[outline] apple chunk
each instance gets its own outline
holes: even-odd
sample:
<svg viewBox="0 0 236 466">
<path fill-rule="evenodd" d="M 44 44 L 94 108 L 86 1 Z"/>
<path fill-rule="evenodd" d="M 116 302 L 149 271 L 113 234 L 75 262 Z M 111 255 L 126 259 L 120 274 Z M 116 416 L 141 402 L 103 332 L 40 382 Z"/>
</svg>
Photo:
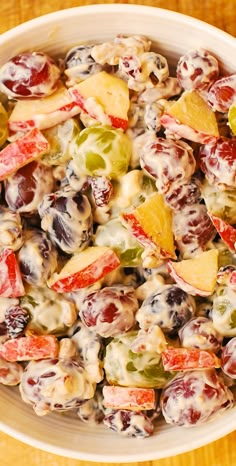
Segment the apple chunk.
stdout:
<svg viewBox="0 0 236 466">
<path fill-rule="evenodd" d="M 164 197 L 159 193 L 154 194 L 135 209 L 130 212 L 123 212 L 119 215 L 123 224 L 136 238 L 143 246 L 158 252 L 160 258 L 176 258 L 172 228 L 172 215 L 171 211 L 165 202 Z"/>
<path fill-rule="evenodd" d="M 54 335 L 32 335 L 8 340 L 0 346 L 0 357 L 10 362 L 21 361 L 36 360 L 43 359 L 56 358 L 58 354 L 59 349 L 59 345 L 58 341 Z"/>
<path fill-rule="evenodd" d="M 103 71 L 93 75 L 80 83 L 68 89 L 68 91 L 75 103 L 85 112 L 93 118 L 103 124 L 106 124 L 118 128 L 126 129 L 128 125 L 128 117 L 127 115 L 129 107 L 129 92 L 127 84 L 121 79 Z"/>
<path fill-rule="evenodd" d="M 59 274 L 56 273 L 51 276 L 48 281 L 48 286 L 53 290 L 59 293 L 71 292 L 81 288 L 84 288 L 96 282 L 115 269 L 121 264 L 117 256 L 113 250 L 107 247 L 92 246 L 94 247 L 89 247 L 80 253 L 75 255 L 68 261 Z"/>
<path fill-rule="evenodd" d="M 23 285 L 19 267 L 14 253 L 10 248 L 6 248 L 1 251 L 0 256 L 0 297 L 13 298 L 23 296 L 25 293 L 24 287 Z"/>
<path fill-rule="evenodd" d="M 183 260 L 179 262 L 175 262 L 169 261 L 168 264 L 170 274 L 180 288 L 184 291 L 192 295 L 207 296 L 212 295 L 215 289 L 218 267 L 218 250 L 212 249 L 196 256 L 192 259 Z"/>
<path fill-rule="evenodd" d="M 162 352 L 162 360 L 165 371 L 177 371 L 190 370 L 203 369 L 220 368 L 220 361 L 218 357 L 212 352 L 195 348 L 180 348 L 170 347 Z"/>
<path fill-rule="evenodd" d="M 37 127 L 41 130 L 47 129 L 61 123 L 70 118 L 80 113 L 81 109 L 73 100 L 67 90 L 64 86 L 60 86 L 56 92 L 47 97 L 36 99 L 19 100 L 16 104 L 9 118 L 9 128 L 11 132 L 23 132 L 27 131 L 31 128 Z"/>
<path fill-rule="evenodd" d="M 210 213 L 208 213 L 217 231 L 222 239 L 232 252 L 236 252 L 236 229 L 232 226 L 223 220 Z"/>
<path fill-rule="evenodd" d="M 48 150 L 50 146 L 47 140 L 39 130 L 35 128 L 30 131 L 15 141 L 7 145 L 0 153 L 0 181 L 7 178 L 11 174 L 16 171 L 20 168 L 36 159 Z"/>
<path fill-rule="evenodd" d="M 202 97 L 196 90 L 185 91 L 181 96 L 168 110 L 168 112 L 163 114 L 160 120 L 163 126 L 167 129 L 181 137 L 185 138 L 191 141 L 203 143 L 205 144 L 213 141 L 220 136 L 219 135 L 218 127 L 215 113 L 210 109 L 205 101 Z"/>
<path fill-rule="evenodd" d="M 116 409 L 123 409 L 136 411 L 145 410 L 150 410 L 155 409 L 155 393 L 154 389 L 148 388 L 125 387 L 115 386 L 111 386 L 105 385 L 103 388 L 103 394 L 104 398 L 103 403 L 105 408 Z"/>
</svg>

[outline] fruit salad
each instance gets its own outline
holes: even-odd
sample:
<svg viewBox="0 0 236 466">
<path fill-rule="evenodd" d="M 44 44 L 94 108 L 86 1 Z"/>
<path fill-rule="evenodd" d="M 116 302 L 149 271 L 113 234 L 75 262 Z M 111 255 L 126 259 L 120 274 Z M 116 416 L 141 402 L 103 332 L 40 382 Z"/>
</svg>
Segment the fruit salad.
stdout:
<svg viewBox="0 0 236 466">
<path fill-rule="evenodd" d="M 193 427 L 209 421 L 235 406 L 236 361 L 236 74 L 223 76 L 217 58 L 206 49 L 187 50 L 171 72 L 167 59 L 153 47 L 148 37 L 120 35 L 107 42 L 77 44 L 56 60 L 43 51 L 24 51 L 12 57 L 0 67 L 0 362 L 0 384 L 18 387 L 22 402 L 30 404 L 38 416 L 74 411 L 80 422 L 102 424 L 122 436 L 143 438 L 154 434 L 157 418 L 174 426 Z"/>
</svg>

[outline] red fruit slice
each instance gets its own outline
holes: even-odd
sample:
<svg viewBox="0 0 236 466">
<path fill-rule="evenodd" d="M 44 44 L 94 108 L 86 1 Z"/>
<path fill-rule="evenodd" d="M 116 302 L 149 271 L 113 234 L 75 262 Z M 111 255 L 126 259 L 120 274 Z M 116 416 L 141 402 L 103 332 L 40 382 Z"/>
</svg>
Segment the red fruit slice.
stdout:
<svg viewBox="0 0 236 466">
<path fill-rule="evenodd" d="M 199 369 L 218 368 L 220 367 L 220 360 L 216 357 L 214 353 L 208 351 L 192 348 L 178 348 L 170 347 L 162 352 L 162 360 L 165 371 L 178 371 Z"/>
<path fill-rule="evenodd" d="M 15 339 L 7 340 L 4 344 L 0 346 L 0 357 L 10 362 L 34 360 L 54 358 L 57 357 L 59 348 L 59 343 L 54 335 L 35 335 L 31 336 L 27 336 Z"/>
<path fill-rule="evenodd" d="M 23 285 L 19 267 L 14 253 L 11 249 L 8 248 L 3 250 L 0 254 L 0 296 L 5 297 L 16 297 L 23 296 L 25 293 L 24 287 Z"/>
<path fill-rule="evenodd" d="M 210 213 L 208 213 L 217 231 L 223 240 L 232 252 L 236 252 L 236 229 L 232 226 L 220 218 L 217 217 Z"/>
<path fill-rule="evenodd" d="M 124 409 L 137 411 L 142 410 L 151 410 L 155 408 L 155 393 L 154 389 L 142 388 L 134 388 L 114 386 L 103 386 L 103 394 L 104 398 L 103 403 L 106 408 L 117 409 Z"/>
<path fill-rule="evenodd" d="M 114 251 L 107 247 L 89 247 L 80 253 L 73 256 L 63 268 L 59 274 L 56 273 L 52 275 L 48 281 L 48 286 L 55 291 L 62 293 L 74 291 L 81 288 L 84 288 L 96 282 L 115 269 L 120 265 L 120 261 Z"/>
<path fill-rule="evenodd" d="M 30 131 L 15 141 L 7 145 L 0 153 L 0 180 L 6 179 L 10 174 L 16 171 L 23 166 L 27 164 L 37 158 L 49 149 L 49 143 L 43 135 L 38 129 L 35 128 Z"/>
</svg>

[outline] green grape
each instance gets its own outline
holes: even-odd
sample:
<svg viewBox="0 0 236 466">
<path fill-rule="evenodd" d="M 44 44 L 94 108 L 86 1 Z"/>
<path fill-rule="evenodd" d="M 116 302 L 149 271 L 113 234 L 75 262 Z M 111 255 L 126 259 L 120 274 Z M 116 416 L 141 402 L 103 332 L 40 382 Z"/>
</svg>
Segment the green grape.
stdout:
<svg viewBox="0 0 236 466">
<path fill-rule="evenodd" d="M 75 119 L 71 118 L 60 124 L 43 131 L 44 135 L 50 144 L 50 148 L 48 152 L 43 156 L 42 161 L 46 164 L 55 166 L 62 165 L 66 163 L 72 159 L 71 149 L 71 145 L 80 132 L 80 128 L 78 124 Z"/>
<path fill-rule="evenodd" d="M 94 127 L 86 128 L 78 135 L 73 144 L 73 157 L 75 162 L 79 169 L 81 174 L 96 176 L 105 176 L 116 179 L 127 172 L 131 155 L 131 142 L 128 137 L 128 136 L 118 129 L 113 129 L 107 126 L 96 126 Z"/>
<path fill-rule="evenodd" d="M 218 217 L 219 217 L 226 222 L 230 224 L 236 224 L 236 190 L 230 190 L 218 191 L 216 187 L 211 185 L 205 180 L 202 186 L 201 191 L 204 200 L 207 208 L 209 212 Z"/>
<path fill-rule="evenodd" d="M 47 288 L 40 288 L 31 286 L 27 286 L 27 293 L 24 297 L 20 298 L 20 304 L 23 308 L 27 309 L 31 317 L 30 321 L 26 329 L 37 334 L 53 334 L 60 336 L 65 334 L 70 326 L 74 324 L 77 316 L 75 309 L 74 303 L 62 295 L 59 296 L 57 293 Z"/>
<path fill-rule="evenodd" d="M 236 336 L 236 291 L 232 287 L 226 286 L 220 286 L 217 291 L 213 300 L 213 307 L 211 312 L 211 316 L 215 329 L 222 335 L 226 337 L 232 337 Z"/>
<path fill-rule="evenodd" d="M 121 261 L 121 266 L 126 267 L 136 267 L 142 265 L 142 261 L 141 256 L 143 249 L 133 236 L 129 232 L 116 217 L 103 225 L 98 226 L 96 233 L 94 242 L 96 246 L 106 246 L 112 248 L 116 252 L 119 257 Z"/>
<path fill-rule="evenodd" d="M 8 137 L 8 114 L 4 107 L 2 103 L 0 101 L 0 147 L 2 147 L 5 143 Z"/>
<path fill-rule="evenodd" d="M 234 135 L 236 135 L 236 103 L 234 102 L 231 106 L 229 110 L 228 117 L 228 119 L 229 125 Z"/>
<path fill-rule="evenodd" d="M 111 384 L 131 387 L 156 388 L 163 388 L 166 384 L 174 375 L 174 374 L 164 370 L 162 363 L 161 355 L 155 352 L 150 352 L 134 353 L 131 349 L 131 345 L 137 335 L 138 331 L 132 331 L 117 338 L 114 338 L 107 346 L 104 361 L 104 368 L 107 380 Z"/>
</svg>

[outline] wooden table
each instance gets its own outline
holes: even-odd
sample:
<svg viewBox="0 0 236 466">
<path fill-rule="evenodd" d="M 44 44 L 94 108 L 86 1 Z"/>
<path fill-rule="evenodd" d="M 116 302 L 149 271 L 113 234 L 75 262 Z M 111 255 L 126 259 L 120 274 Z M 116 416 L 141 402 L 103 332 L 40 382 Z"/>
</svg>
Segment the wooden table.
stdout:
<svg viewBox="0 0 236 466">
<path fill-rule="evenodd" d="M 205 21 L 210 23 L 224 30 L 232 35 L 236 36 L 236 0 L 167 0 L 146 0 L 110 1 L 104 0 L 100 1 L 62 0 L 1 0 L 0 5 L 0 33 L 14 27 L 19 24 L 35 17 L 61 9 L 82 5 L 105 3 L 116 3 L 143 4 L 178 11 Z M 236 449 L 234 445 L 236 441 L 236 432 L 206 446 L 198 449 L 191 452 L 166 459 L 140 463 L 133 463 L 133 465 L 148 466 L 236 466 Z M 0 434 L 0 466 L 83 466 L 88 465 L 95 466 L 101 464 L 68 459 L 44 452 L 28 446 L 4 434 Z"/>
</svg>

